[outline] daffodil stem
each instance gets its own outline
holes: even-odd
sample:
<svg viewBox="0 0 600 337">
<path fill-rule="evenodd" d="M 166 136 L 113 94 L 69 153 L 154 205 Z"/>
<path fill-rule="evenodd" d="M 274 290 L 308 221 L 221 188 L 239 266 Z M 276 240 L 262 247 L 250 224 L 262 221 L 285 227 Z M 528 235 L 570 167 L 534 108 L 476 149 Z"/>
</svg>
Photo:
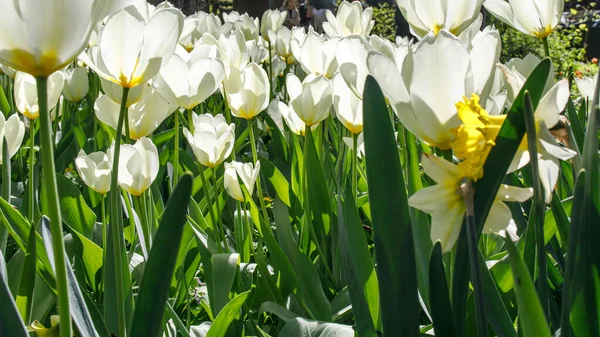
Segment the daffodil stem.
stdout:
<svg viewBox="0 0 600 337">
<path fill-rule="evenodd" d="M 540 180 L 538 160 L 530 160 L 533 178 L 533 189 L 534 193 L 533 200 L 533 215 L 529 222 L 530 226 L 533 223 L 535 234 L 536 250 L 538 270 L 538 277 L 536 281 L 536 287 L 546 319 L 549 317 L 549 304 L 548 275 L 546 260 L 546 249 L 544 237 L 544 223 L 545 209 L 544 190 Z M 537 147 L 538 141 L 536 133 L 536 128 L 533 104 L 530 95 L 526 92 L 524 97 L 525 109 L 525 121 L 530 158 L 537 158 Z"/>
<path fill-rule="evenodd" d="M 28 213 L 29 221 L 33 224 L 35 224 L 34 215 L 35 190 L 34 177 L 34 167 L 35 149 L 34 151 L 35 143 L 35 119 L 30 120 L 29 145 L 29 159 L 28 182 L 29 191 L 28 196 Z"/>
<path fill-rule="evenodd" d="M 207 202 L 207 206 L 210 218 L 214 228 L 216 241 L 220 240 L 223 241 L 224 237 L 219 238 L 220 232 L 218 228 L 217 230 L 218 225 L 216 219 L 213 208 L 212 198 L 210 193 L 210 189 L 207 183 L 207 178 L 206 180 L 205 174 L 207 170 L 201 166 L 199 176 L 200 174 L 203 190 L 204 188 L 205 197 Z M 218 245 L 219 251 L 223 251 L 221 245 Z M 227 242 L 222 242 L 225 244 Z"/>
<path fill-rule="evenodd" d="M 259 174 L 256 181 L 258 198 L 264 218 L 266 221 L 270 221 L 268 215 L 264 201 L 264 196 L 262 190 L 261 179 L 261 175 Z M 253 123 L 254 119 L 250 119 L 248 122 L 249 135 L 251 143 L 251 147 L 253 158 L 254 166 L 258 161 L 256 142 L 253 127 Z"/>
<path fill-rule="evenodd" d="M 123 278 L 124 280 L 122 261 L 121 257 L 123 253 L 124 243 L 121 236 L 123 229 L 120 200 L 120 190 L 118 186 L 118 181 L 119 161 L 123 126 L 127 111 L 126 103 L 129 92 L 129 88 L 123 88 L 123 91 L 119 116 L 116 133 L 112 169 L 110 193 L 110 207 L 111 231 L 113 243 L 114 255 L 115 281 L 118 329 L 117 337 L 126 337 L 125 297 L 123 286 Z"/>
<path fill-rule="evenodd" d="M 215 191 L 215 202 L 217 210 L 216 219 L 216 223 L 215 225 L 219 227 L 221 237 L 223 241 L 225 253 L 229 253 L 229 248 L 227 243 L 225 230 L 224 228 L 224 224 L 221 220 L 221 209 L 219 201 L 218 185 L 216 175 L 217 171 L 216 168 L 212 168 L 212 173 L 213 187 Z"/>
<path fill-rule="evenodd" d="M 542 37 L 542 43 L 544 48 L 545 56 L 549 58 L 550 58 L 550 52 L 548 42 L 548 37 L 544 37 L 543 39 Z"/>
<path fill-rule="evenodd" d="M 353 143 L 353 150 L 351 154 L 352 156 L 352 190 L 354 198 L 354 201 L 357 202 L 357 197 L 358 193 L 357 186 L 357 167 L 358 163 L 357 159 L 358 155 L 358 143 L 357 138 L 358 140 L 358 135 L 353 133 L 352 135 Z"/>
<path fill-rule="evenodd" d="M 485 312 L 483 284 L 478 259 L 479 250 L 477 241 L 476 226 L 474 211 L 474 190 L 470 179 L 461 184 L 460 186 L 466 207 L 466 219 L 469 259 L 471 267 L 471 279 L 474 287 L 476 307 L 476 317 L 479 337 L 488 337 L 487 321 Z"/>
<path fill-rule="evenodd" d="M 2 151 L 2 197 L 6 202 L 10 203 L 11 191 L 11 164 L 7 141 L 3 140 Z M 2 225 L 0 228 L 0 252 L 4 255 L 6 251 L 8 232 L 7 227 Z"/>
<path fill-rule="evenodd" d="M 50 221 L 50 228 L 52 236 L 52 246 L 54 251 L 55 273 L 58 302 L 58 310 L 60 318 L 60 337 L 72 337 L 72 331 L 68 287 L 67 272 L 63 236 L 62 222 L 55 168 L 51 118 L 48 110 L 47 77 L 36 77 L 38 100 L 40 115 L 39 115 L 41 134 L 41 149 L 43 173 L 43 187 L 45 188 L 47 199 L 47 210 Z"/>
<path fill-rule="evenodd" d="M 178 181 L 179 165 L 179 110 L 176 110 L 174 116 L 174 132 L 175 130 L 174 139 L 174 144 L 173 165 L 173 189 L 176 185 Z"/>
</svg>

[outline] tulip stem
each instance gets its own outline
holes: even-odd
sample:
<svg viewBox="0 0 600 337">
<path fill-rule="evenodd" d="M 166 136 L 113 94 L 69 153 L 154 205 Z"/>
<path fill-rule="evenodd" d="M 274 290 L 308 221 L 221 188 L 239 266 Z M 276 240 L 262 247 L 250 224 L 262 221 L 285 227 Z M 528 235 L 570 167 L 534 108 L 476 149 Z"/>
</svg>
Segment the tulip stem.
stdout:
<svg viewBox="0 0 600 337">
<path fill-rule="evenodd" d="M 118 329 L 117 337 L 126 337 L 125 298 L 123 286 L 123 278 L 124 280 L 122 260 L 124 242 L 121 236 L 123 231 L 120 198 L 120 190 L 118 186 L 118 177 L 121 142 L 124 120 L 126 120 L 127 109 L 126 104 L 130 88 L 123 88 L 123 92 L 121 101 L 121 105 L 117 127 L 115 141 L 114 153 L 112 169 L 110 193 L 110 208 L 111 230 L 114 253 L 115 282 Z"/>
<path fill-rule="evenodd" d="M 106 259 L 108 231 L 107 227 L 106 216 L 105 194 L 101 194 L 101 210 L 102 232 L 102 241 L 103 257 L 102 262 L 103 260 L 103 266 L 106 266 L 107 261 Z M 102 298 L 102 293 L 104 289 L 105 285 L 105 276 L 106 268 L 102 268 L 101 283 L 100 281 L 101 286 L 99 286 L 99 298 Z"/>
<path fill-rule="evenodd" d="M 225 227 L 224 229 L 224 224 L 221 220 L 221 210 L 219 200 L 218 185 L 216 175 L 216 168 L 213 168 L 212 171 L 213 187 L 215 191 L 215 201 L 217 209 L 216 217 L 216 221 L 215 225 L 219 227 L 221 237 L 223 241 L 225 252 L 230 253 L 226 238 Z"/>
<path fill-rule="evenodd" d="M 550 52 L 548 42 L 548 37 L 544 37 L 543 39 L 542 37 L 542 43 L 544 48 L 545 56 L 549 58 L 550 58 Z"/>
<path fill-rule="evenodd" d="M 205 197 L 207 201 L 207 206 L 210 218 L 213 225 L 213 230 L 214 228 L 216 238 L 215 242 L 219 241 L 218 236 L 219 238 L 220 232 L 217 228 L 218 226 L 216 222 L 216 218 L 214 213 L 212 199 L 207 181 L 205 174 L 207 170 L 201 165 L 199 176 L 200 174 L 203 190 L 204 188 Z M 220 244 L 218 246 L 220 252 L 223 250 Z M 222 235 L 220 239 L 225 244 L 224 238 Z"/>
<path fill-rule="evenodd" d="M 466 220 L 469 257 L 471 268 L 471 277 L 474 288 L 476 309 L 476 318 L 479 337 L 484 337 L 488 336 L 487 321 L 485 313 L 483 283 L 477 255 L 480 254 L 477 242 L 476 225 L 474 211 L 474 194 L 475 192 L 472 185 L 472 180 L 468 179 L 460 185 L 462 194 L 466 207 Z"/>
<path fill-rule="evenodd" d="M 2 198 L 10 204 L 11 190 L 11 167 L 10 156 L 8 146 L 6 139 L 3 139 L 2 152 Z M 6 226 L 0 226 L 0 253 L 5 254 L 7 244 L 8 230 Z"/>
<path fill-rule="evenodd" d="M 35 119 L 30 119 L 29 146 L 29 159 L 28 182 L 29 191 L 28 196 L 28 213 L 29 221 L 35 226 L 34 216 L 35 188 L 34 179 L 34 163 L 35 153 L 34 149 L 35 143 Z"/>
<path fill-rule="evenodd" d="M 357 197 L 358 193 L 357 186 L 357 167 L 358 163 L 357 159 L 358 155 L 358 147 L 357 149 L 358 141 L 358 135 L 353 133 L 352 135 L 353 141 L 353 151 L 351 152 L 352 158 L 351 162 L 352 166 L 352 171 L 351 169 L 352 177 L 352 190 L 354 198 L 354 201 L 357 202 Z"/>
<path fill-rule="evenodd" d="M 43 185 L 47 194 L 47 210 L 50 221 L 50 228 L 52 236 L 52 246 L 54 251 L 55 273 L 58 301 L 58 309 L 60 320 L 60 337 L 72 337 L 72 332 L 66 262 L 65 255 L 61 214 L 55 168 L 52 131 L 51 130 L 52 125 L 48 108 L 47 77 L 36 77 L 38 100 L 40 115 L 39 115 L 41 134 L 41 149 L 43 173 Z"/>
<path fill-rule="evenodd" d="M 253 123 L 254 119 L 249 119 L 248 122 L 249 135 L 250 139 L 254 165 L 258 162 L 258 158 L 255 137 L 253 127 Z M 259 201 L 263 215 L 266 221 L 269 221 L 268 213 L 267 212 L 262 191 L 261 181 L 261 177 L 260 172 L 256 179 L 257 188 L 257 192 Z"/>
<path fill-rule="evenodd" d="M 191 134 L 193 135 L 194 133 L 195 127 L 193 118 L 194 112 L 192 109 L 188 109 L 190 110 L 187 110 L 188 120 L 188 128 Z"/>
<path fill-rule="evenodd" d="M 174 144 L 173 167 L 173 185 L 172 183 L 173 188 L 175 187 L 178 181 L 179 165 L 179 110 L 176 110 L 174 116 L 174 129 L 175 133 L 174 136 Z"/>
</svg>

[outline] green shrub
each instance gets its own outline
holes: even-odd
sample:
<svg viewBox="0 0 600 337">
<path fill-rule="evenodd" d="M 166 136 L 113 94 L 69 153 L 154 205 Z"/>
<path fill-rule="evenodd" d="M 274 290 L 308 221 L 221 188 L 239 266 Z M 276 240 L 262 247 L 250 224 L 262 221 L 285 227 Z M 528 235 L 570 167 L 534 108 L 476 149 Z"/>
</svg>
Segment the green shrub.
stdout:
<svg viewBox="0 0 600 337">
<path fill-rule="evenodd" d="M 380 36 L 388 39 L 395 42 L 396 34 L 395 7 L 387 3 L 383 2 L 373 7 L 373 19 L 375 20 L 375 24 L 371 34 Z"/>
</svg>

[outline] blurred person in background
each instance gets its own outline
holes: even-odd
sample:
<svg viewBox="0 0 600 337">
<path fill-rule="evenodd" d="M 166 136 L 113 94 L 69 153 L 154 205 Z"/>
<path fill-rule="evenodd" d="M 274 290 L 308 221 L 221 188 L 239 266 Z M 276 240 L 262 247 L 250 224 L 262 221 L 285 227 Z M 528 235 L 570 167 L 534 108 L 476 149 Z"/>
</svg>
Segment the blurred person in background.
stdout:
<svg viewBox="0 0 600 337">
<path fill-rule="evenodd" d="M 300 13 L 298 7 L 297 0 L 284 0 L 281 8 L 280 9 L 281 12 L 287 11 L 288 15 L 283 25 L 290 29 L 300 24 Z"/>
</svg>

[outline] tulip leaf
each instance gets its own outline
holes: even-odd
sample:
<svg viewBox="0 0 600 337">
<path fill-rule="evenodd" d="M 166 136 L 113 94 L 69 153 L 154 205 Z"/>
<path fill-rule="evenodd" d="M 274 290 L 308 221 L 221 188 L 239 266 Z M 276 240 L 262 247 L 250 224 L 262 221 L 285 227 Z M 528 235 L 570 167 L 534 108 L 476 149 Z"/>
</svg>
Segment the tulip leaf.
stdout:
<svg viewBox="0 0 600 337">
<path fill-rule="evenodd" d="M 192 177 L 188 174 L 184 174 L 176 186 L 164 212 L 160 220 L 160 224 L 156 233 L 154 242 L 145 267 L 136 304 L 136 308 L 131 325 L 130 336 L 141 336 L 156 337 L 160 335 L 162 318 L 165 310 L 165 304 L 169 294 L 171 281 L 173 274 L 184 226 L 186 222 L 186 213 L 191 194 L 192 184 Z"/>
<path fill-rule="evenodd" d="M 229 300 L 229 294 L 233 285 L 236 274 L 239 264 L 239 254 L 233 253 L 235 254 L 214 254 L 211 256 L 212 264 L 212 282 L 207 283 L 207 287 L 213 287 L 212 292 L 211 303 L 213 314 L 218 314 L 225 306 Z"/>
<path fill-rule="evenodd" d="M 7 99 L 7 97 L 4 91 L 2 86 L 0 84 L 0 112 L 4 114 L 5 118 L 9 116 L 11 111 L 11 107 Z"/>
<path fill-rule="evenodd" d="M 280 199 L 286 206 L 291 208 L 293 205 L 293 201 L 295 201 L 295 197 L 293 193 L 290 188 L 290 185 L 278 168 L 269 161 L 263 158 L 260 158 L 261 167 L 260 165 L 261 175 L 267 178 L 267 180 L 271 185 L 276 194 Z"/>
<path fill-rule="evenodd" d="M 547 322 L 531 276 L 521 258 L 519 253 L 511 239 L 507 236 L 505 240 L 514 280 L 514 288 L 519 311 L 519 320 L 523 336 L 528 336 L 551 337 L 550 330 Z"/>
<path fill-rule="evenodd" d="M 240 317 L 240 311 L 243 304 L 244 304 L 250 293 L 250 291 L 246 291 L 237 295 L 230 301 L 225 306 L 217 316 L 211 326 L 206 336 L 207 337 L 224 337 L 231 323 L 236 319 Z"/>
<path fill-rule="evenodd" d="M 431 304 L 431 313 L 434 328 L 438 337 L 455 337 L 455 330 L 453 321 L 452 308 L 450 302 L 449 292 L 442 257 L 441 245 L 438 241 L 433 248 L 430 261 L 429 280 L 429 284 Z"/>
<path fill-rule="evenodd" d="M 27 250 L 25 253 L 25 259 L 18 292 L 16 299 L 16 303 L 22 318 L 27 323 L 29 323 L 31 318 L 36 269 L 36 231 L 34 226 L 31 226 L 28 241 Z"/>
<path fill-rule="evenodd" d="M 348 286 L 358 333 L 361 336 L 377 336 L 376 328 L 379 324 L 379 290 L 375 270 L 358 212 L 351 189 L 347 188 L 343 204 L 341 200 L 338 201 L 338 231 L 343 274 Z"/>
<path fill-rule="evenodd" d="M 13 298 L 8 285 L 5 261 L 5 257 L 0 249 L 0 304 L 0 315 L 1 319 L 0 328 L 0 336 L 28 337 L 29 335 L 23 323 L 16 304 Z"/>
<path fill-rule="evenodd" d="M 63 221 L 72 228 L 84 235 L 88 239 L 92 237 L 96 216 L 94 212 L 90 209 L 81 195 L 78 189 L 70 180 L 61 174 L 57 174 L 56 177 Z M 42 200 L 44 200 L 44 196 L 41 196 Z"/>
<path fill-rule="evenodd" d="M 419 305 L 415 253 L 408 200 L 393 127 L 389 116 L 384 97 L 376 81 L 372 76 L 368 76 L 365 84 L 363 105 L 365 149 L 369 196 L 372 215 L 378 280 L 381 293 L 381 308 L 384 336 L 394 336 L 401 330 L 404 336 L 419 336 Z"/>
<path fill-rule="evenodd" d="M 317 337 L 328 337 L 332 336 L 339 337 L 351 337 L 356 336 L 352 326 L 326 322 L 321 322 L 309 320 L 304 318 L 299 317 L 288 321 L 281 331 L 279 332 L 278 337 L 302 337 L 306 336 Z"/>
<path fill-rule="evenodd" d="M 484 176 L 476 182 L 474 186 L 475 192 L 474 201 L 476 232 L 478 236 L 482 233 L 483 226 L 510 164 L 506 158 L 513 158 L 526 132 L 524 116 L 525 110 L 524 96 L 527 91 L 530 96 L 535 110 L 541 98 L 550 72 L 551 64 L 550 59 L 544 59 L 533 71 L 526 81 L 514 102 L 503 124 L 495 141 L 496 145 L 491 149 L 483 168 Z M 457 244 L 452 289 L 452 299 L 455 324 L 458 337 L 465 336 L 465 318 L 468 293 L 468 286 L 470 278 L 470 270 L 467 240 L 465 226 L 463 226 Z"/>
<path fill-rule="evenodd" d="M 307 198 L 310 205 L 309 209 L 311 214 L 311 222 L 315 229 L 316 234 L 321 238 L 325 239 L 329 235 L 330 231 L 332 211 L 326 182 L 323 171 L 323 166 L 317 153 L 315 146 L 314 138 L 311 132 L 306 132 L 305 147 L 306 154 L 304 154 L 306 159 L 305 163 L 307 172 L 308 190 L 308 195 L 304 196 Z"/>
<path fill-rule="evenodd" d="M 89 311 L 87 307 L 79 284 L 68 259 L 65 254 L 65 263 L 67 267 L 67 275 L 68 293 L 70 309 L 70 314 L 82 337 L 99 337 L 98 333 L 95 327 Z M 41 219 L 42 236 L 44 239 L 44 245 L 53 271 L 55 274 L 55 264 L 54 253 L 52 242 L 52 236 L 50 228 L 50 221 L 45 215 Z"/>
</svg>

